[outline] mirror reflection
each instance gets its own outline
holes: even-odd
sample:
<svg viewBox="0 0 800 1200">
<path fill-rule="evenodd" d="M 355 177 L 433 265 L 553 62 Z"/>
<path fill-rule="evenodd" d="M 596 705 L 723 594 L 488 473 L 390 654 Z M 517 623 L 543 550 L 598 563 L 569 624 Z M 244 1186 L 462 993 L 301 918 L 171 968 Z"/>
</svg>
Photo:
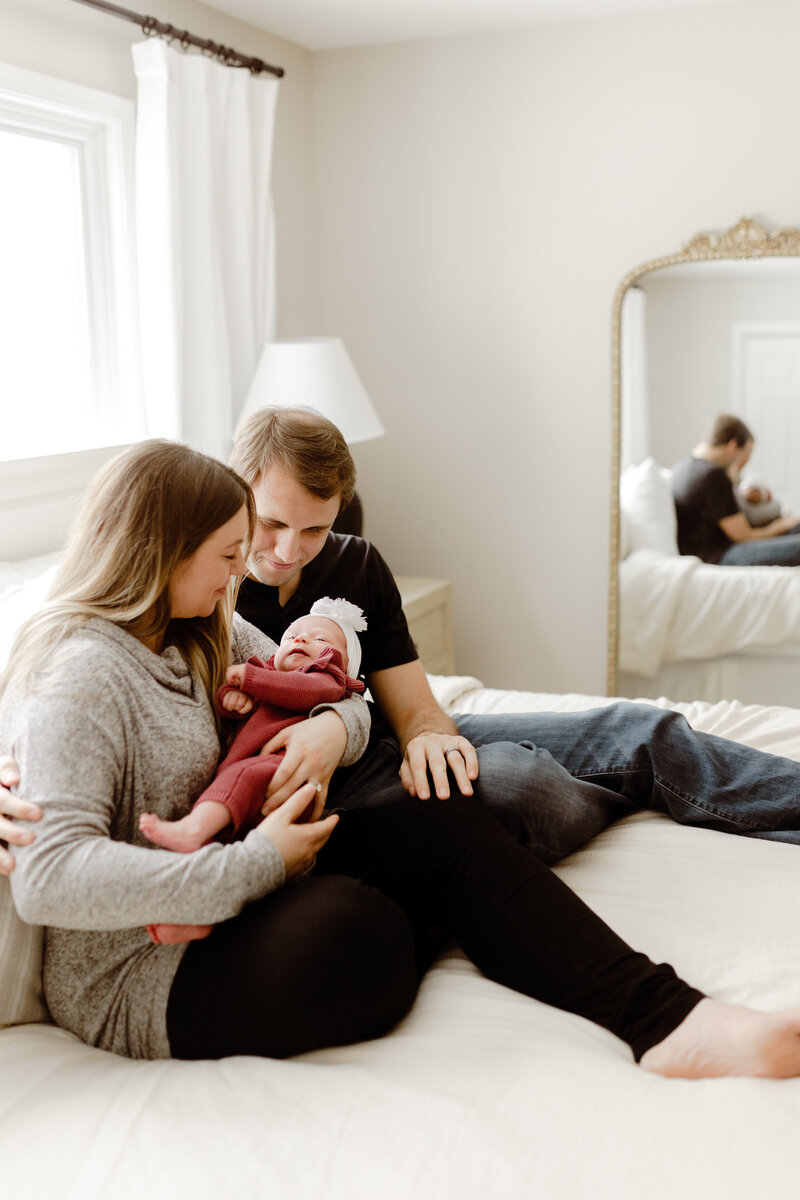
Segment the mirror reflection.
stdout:
<svg viewBox="0 0 800 1200">
<path fill-rule="evenodd" d="M 671 468 L 681 460 L 698 460 L 703 482 L 702 501 L 721 528 L 750 539 L 750 523 L 773 521 L 779 512 L 789 519 L 769 528 L 782 534 L 800 511 L 800 234 L 783 230 L 780 250 L 760 226 L 744 221 L 727 235 L 732 257 L 718 257 L 726 248 L 711 244 L 712 258 L 684 262 L 687 252 L 640 269 L 622 293 L 619 313 L 620 513 L 617 609 L 617 693 L 624 695 L 690 700 L 738 699 L 745 703 L 800 705 L 800 571 L 796 566 L 726 565 L 679 551 Z M 754 437 L 750 454 L 732 443 L 716 445 L 712 431 L 720 413 L 735 416 Z M 716 487 L 714 503 L 708 499 L 706 475 Z M 754 509 L 747 504 L 767 500 L 767 506 Z"/>
</svg>

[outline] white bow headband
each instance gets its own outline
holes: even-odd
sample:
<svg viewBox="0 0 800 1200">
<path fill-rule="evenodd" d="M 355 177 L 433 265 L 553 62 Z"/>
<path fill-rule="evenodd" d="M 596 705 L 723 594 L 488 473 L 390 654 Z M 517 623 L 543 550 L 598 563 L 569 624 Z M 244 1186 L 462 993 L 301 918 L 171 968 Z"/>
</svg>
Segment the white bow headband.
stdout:
<svg viewBox="0 0 800 1200">
<path fill-rule="evenodd" d="M 324 597 L 314 603 L 310 610 L 309 615 L 322 617 L 334 621 L 342 630 L 345 636 L 348 662 L 347 674 L 354 679 L 358 676 L 362 654 L 358 633 L 367 630 L 367 623 L 361 608 L 342 598 L 333 599 Z"/>
</svg>

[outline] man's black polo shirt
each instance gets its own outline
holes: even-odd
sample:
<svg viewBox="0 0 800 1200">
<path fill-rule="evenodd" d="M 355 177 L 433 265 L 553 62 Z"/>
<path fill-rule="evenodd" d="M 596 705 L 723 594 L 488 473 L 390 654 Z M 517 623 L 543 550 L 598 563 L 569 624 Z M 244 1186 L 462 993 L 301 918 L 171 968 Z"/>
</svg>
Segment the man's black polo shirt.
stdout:
<svg viewBox="0 0 800 1200">
<path fill-rule="evenodd" d="M 242 616 L 277 642 L 291 623 L 308 612 L 313 603 L 324 596 L 344 598 L 360 606 L 367 620 L 368 629 L 359 635 L 362 647 L 362 675 L 416 660 L 418 655 L 410 636 L 398 589 L 390 570 L 370 541 L 355 536 L 330 533 L 320 553 L 303 568 L 298 588 L 283 608 L 278 601 L 279 590 L 246 576 L 242 582 L 237 601 L 237 609 Z"/>
</svg>

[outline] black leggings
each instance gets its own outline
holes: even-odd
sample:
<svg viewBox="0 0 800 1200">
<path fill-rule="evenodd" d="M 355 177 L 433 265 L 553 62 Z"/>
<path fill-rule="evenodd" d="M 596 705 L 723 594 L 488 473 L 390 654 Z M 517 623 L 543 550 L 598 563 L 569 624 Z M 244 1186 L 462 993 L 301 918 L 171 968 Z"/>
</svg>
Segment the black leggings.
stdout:
<svg viewBox="0 0 800 1200">
<path fill-rule="evenodd" d="M 314 875 L 251 904 L 237 917 L 216 927 L 208 939 L 189 944 L 178 969 L 169 998 L 167 1024 L 172 1055 L 179 1058 L 216 1058 L 237 1053 L 281 1058 L 323 1047 L 374 1038 L 389 1030 L 412 1006 L 421 974 L 444 935 L 456 938 L 472 961 L 492 980 L 602 1025 L 630 1044 L 636 1060 L 674 1029 L 703 996 L 678 978 L 672 968 L 633 951 L 529 850 L 522 848 L 477 800 L 455 794 L 448 801 L 407 799 L 383 807 L 345 812 L 320 856 Z"/>
</svg>

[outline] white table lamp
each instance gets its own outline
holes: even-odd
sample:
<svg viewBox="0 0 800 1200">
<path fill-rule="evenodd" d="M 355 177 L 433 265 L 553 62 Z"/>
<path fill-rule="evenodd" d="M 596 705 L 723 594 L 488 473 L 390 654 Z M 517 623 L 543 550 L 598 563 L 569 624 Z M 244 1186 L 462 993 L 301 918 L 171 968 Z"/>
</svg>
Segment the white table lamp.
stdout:
<svg viewBox="0 0 800 1200">
<path fill-rule="evenodd" d="M 333 422 L 340 430 L 349 445 L 384 435 L 385 430 L 341 340 L 333 337 L 314 338 L 275 340 L 265 346 L 243 408 L 239 424 L 264 407 L 311 407 Z M 361 535 L 363 530 L 363 510 L 357 492 L 347 508 L 338 516 L 333 528 L 336 532 Z"/>
</svg>

